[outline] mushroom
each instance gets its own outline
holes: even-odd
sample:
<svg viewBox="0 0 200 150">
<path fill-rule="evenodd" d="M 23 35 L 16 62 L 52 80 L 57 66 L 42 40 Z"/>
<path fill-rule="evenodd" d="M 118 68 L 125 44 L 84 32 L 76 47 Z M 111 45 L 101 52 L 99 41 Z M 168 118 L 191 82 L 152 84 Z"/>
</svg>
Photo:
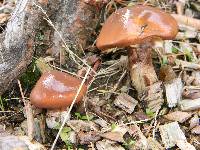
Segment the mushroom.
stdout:
<svg viewBox="0 0 200 150">
<path fill-rule="evenodd" d="M 39 108 L 54 109 L 61 110 L 66 108 L 71 105 L 71 104 L 75 97 L 81 84 L 82 80 L 66 73 L 55 70 L 44 70 L 43 74 L 37 82 L 35 86 L 32 90 L 30 96 L 30 100 L 32 104 Z M 86 81 L 83 85 L 76 99 L 76 103 L 77 103 L 82 100 L 82 99 L 85 95 L 87 91 L 87 85 L 89 85 L 91 80 L 93 79 L 94 73 L 98 68 L 100 64 L 100 59 L 98 59 L 100 58 L 94 59 L 93 64 L 94 62 L 93 68 L 89 76 Z"/>
<path fill-rule="evenodd" d="M 147 87 L 152 85 L 158 82 L 158 78 L 155 71 L 152 63 L 151 52 L 152 48 L 154 44 L 155 40 L 167 40 L 174 39 L 178 31 L 178 27 L 177 23 L 173 17 L 165 12 L 159 9 L 148 6 L 140 5 L 136 5 L 134 6 L 126 7 L 119 9 L 110 16 L 105 22 L 101 30 L 96 44 L 98 49 L 99 49 L 103 52 L 110 52 L 114 48 L 127 48 L 128 52 L 129 66 L 132 83 L 140 96 L 147 88 Z"/>
<path fill-rule="evenodd" d="M 71 104 L 76 94 L 81 83 L 81 80 L 66 73 L 60 72 L 61 71 L 51 70 L 53 71 L 48 71 L 42 74 L 42 75 L 31 92 L 30 97 L 31 103 L 37 107 L 39 108 L 58 109 L 65 108 Z M 87 90 L 87 88 L 86 84 L 83 84 L 82 88 L 76 100 L 76 102 L 78 102 L 82 99 L 85 94 Z"/>
</svg>

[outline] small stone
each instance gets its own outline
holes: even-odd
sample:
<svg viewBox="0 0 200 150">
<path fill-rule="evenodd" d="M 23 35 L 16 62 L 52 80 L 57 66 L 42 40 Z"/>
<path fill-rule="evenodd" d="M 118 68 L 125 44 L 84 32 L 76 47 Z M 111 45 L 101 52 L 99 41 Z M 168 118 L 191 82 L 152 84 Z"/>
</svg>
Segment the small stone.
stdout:
<svg viewBox="0 0 200 150">
<path fill-rule="evenodd" d="M 114 102 L 115 105 L 122 109 L 130 114 L 134 111 L 135 107 L 138 103 L 139 102 L 132 97 L 125 93 L 121 93 L 123 94 L 118 95 Z"/>
</svg>

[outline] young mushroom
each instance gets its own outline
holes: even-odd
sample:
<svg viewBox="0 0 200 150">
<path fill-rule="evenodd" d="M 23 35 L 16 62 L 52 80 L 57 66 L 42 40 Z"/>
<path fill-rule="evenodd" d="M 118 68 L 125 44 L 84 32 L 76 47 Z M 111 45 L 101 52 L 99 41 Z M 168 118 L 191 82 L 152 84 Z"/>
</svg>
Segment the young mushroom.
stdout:
<svg viewBox="0 0 200 150">
<path fill-rule="evenodd" d="M 155 71 L 152 63 L 151 52 L 152 48 L 154 44 L 155 40 L 167 40 L 174 39 L 178 31 L 178 27 L 177 23 L 174 18 L 170 15 L 159 9 L 148 6 L 140 5 L 126 7 L 119 9 L 110 16 L 105 22 L 102 28 L 96 43 L 97 47 L 103 52 L 107 52 L 111 51 L 111 48 L 123 48 L 123 47 L 128 49 L 128 54 L 130 74 L 132 82 L 132 84 L 140 95 L 144 93 L 148 87 L 158 82 L 158 78 Z"/>
<path fill-rule="evenodd" d="M 45 71 L 37 82 L 35 86 L 32 90 L 30 96 L 30 100 L 32 104 L 39 108 L 54 109 L 61 109 L 61 110 L 66 108 L 71 105 L 71 104 L 75 97 L 81 84 L 82 80 L 66 73 L 55 70 L 50 70 L 46 71 L 45 69 Z M 79 93 L 75 103 L 77 103 L 82 100 L 82 98 L 86 95 L 87 91 L 87 86 L 93 78 L 94 74 L 100 64 L 100 59 L 96 59 L 94 63 L 93 69 L 90 74 L 86 81 L 83 85 Z"/>
<path fill-rule="evenodd" d="M 53 71 L 48 71 L 42 74 L 41 78 L 40 78 L 31 92 L 30 97 L 31 103 L 37 107 L 40 108 L 56 109 L 60 109 L 65 108 L 71 104 L 76 94 L 81 83 L 81 80 L 66 73 L 60 72 L 61 71 L 51 70 Z M 76 102 L 78 102 L 82 99 L 85 94 L 87 90 L 87 88 L 86 84 L 83 84 L 82 88 L 76 100 Z"/>
</svg>

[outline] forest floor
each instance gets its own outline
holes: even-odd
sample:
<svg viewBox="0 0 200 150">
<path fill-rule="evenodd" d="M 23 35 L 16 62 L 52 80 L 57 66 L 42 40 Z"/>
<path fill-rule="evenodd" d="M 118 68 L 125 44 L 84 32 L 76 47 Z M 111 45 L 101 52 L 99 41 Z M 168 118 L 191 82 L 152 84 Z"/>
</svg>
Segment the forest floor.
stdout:
<svg viewBox="0 0 200 150">
<path fill-rule="evenodd" d="M 32 62 L 18 80 L 14 81 L 13 86 L 0 97 L 0 135 L 14 135 L 20 137 L 29 135 L 37 142 L 40 148 L 44 146 L 47 150 L 51 148 L 60 128 L 62 128 L 55 149 L 75 149 L 80 150 L 85 149 L 96 150 L 153 149 L 151 150 L 166 149 L 177 149 L 185 150 L 192 149 L 200 150 L 200 32 L 200 1 L 196 0 L 172 0 L 168 1 L 162 0 L 138 0 L 133 1 L 125 0 L 109 0 L 101 10 L 101 22 L 94 32 L 88 43 L 86 50 L 80 55 L 81 61 L 89 64 L 97 59 L 101 59 L 101 63 L 96 72 L 92 81 L 88 87 L 88 91 L 81 103 L 75 104 L 72 110 L 68 109 L 64 111 L 57 112 L 39 109 L 33 106 L 25 105 L 24 99 L 29 101 L 30 93 L 40 76 L 42 67 L 48 67 L 68 72 L 77 77 L 77 72 L 82 71 L 83 65 L 77 66 L 78 61 L 72 62 L 67 54 L 57 58 L 53 58 L 50 47 L 52 43 L 49 40 L 50 32 L 50 27 L 42 26 L 36 37 L 35 54 Z M 145 106 L 145 102 L 138 97 L 137 92 L 131 84 L 131 80 L 128 69 L 127 49 L 119 48 L 115 53 L 103 54 L 96 48 L 95 43 L 105 19 L 116 10 L 123 7 L 136 5 L 137 4 L 142 4 L 154 6 L 172 14 L 176 14 L 187 17 L 188 21 L 184 22 L 177 19 L 179 26 L 179 31 L 177 37 L 173 40 L 169 40 L 161 41 L 156 48 L 152 50 L 153 63 L 159 79 L 162 83 L 163 92 L 165 101 L 160 110 L 155 112 Z M 0 2 L 0 19 L 1 33 L 5 29 L 11 13 L 15 7 L 15 2 L 11 0 L 4 2 Z M 34 117 L 32 136 L 30 133 L 29 120 L 26 114 L 28 108 Z M 62 127 L 62 119 L 68 115 L 65 126 Z M 17 140 L 12 140 L 8 138 L 7 142 L 17 143 Z M 42 60 L 42 64 L 38 65 L 38 61 Z M 33 145 L 28 149 L 36 149 Z M 2 142 L 0 137 L 0 147 Z M 84 67 L 87 71 L 88 67 Z M 175 75 L 172 78 L 171 74 Z"/>
</svg>

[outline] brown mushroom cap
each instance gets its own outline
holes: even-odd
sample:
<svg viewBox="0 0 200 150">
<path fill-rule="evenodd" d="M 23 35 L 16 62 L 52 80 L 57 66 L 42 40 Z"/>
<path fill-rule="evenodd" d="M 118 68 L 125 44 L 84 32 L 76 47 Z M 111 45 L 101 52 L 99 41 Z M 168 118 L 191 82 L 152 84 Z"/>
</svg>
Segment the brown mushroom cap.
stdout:
<svg viewBox="0 0 200 150">
<path fill-rule="evenodd" d="M 32 91 L 30 95 L 30 97 L 31 103 L 35 105 L 36 107 L 43 108 L 58 109 L 65 108 L 70 105 L 75 97 L 76 94 L 81 83 L 81 80 L 70 75 L 59 71 L 53 70 L 54 71 L 45 72 L 38 81 Z M 78 96 L 76 102 L 79 102 L 83 97 L 86 93 L 88 87 L 84 84 L 82 87 L 81 91 Z"/>
<path fill-rule="evenodd" d="M 148 6 L 139 5 L 135 5 L 137 6 L 126 7 L 119 9 L 110 16 L 105 22 L 103 26 L 99 36 L 97 40 L 97 47 L 101 50 L 106 50 L 110 48 L 119 47 L 124 47 L 136 44 L 140 44 L 149 39 L 155 38 L 168 39 L 174 39 L 178 31 L 178 27 L 177 23 L 173 17 L 167 13 L 159 9 Z"/>
</svg>

